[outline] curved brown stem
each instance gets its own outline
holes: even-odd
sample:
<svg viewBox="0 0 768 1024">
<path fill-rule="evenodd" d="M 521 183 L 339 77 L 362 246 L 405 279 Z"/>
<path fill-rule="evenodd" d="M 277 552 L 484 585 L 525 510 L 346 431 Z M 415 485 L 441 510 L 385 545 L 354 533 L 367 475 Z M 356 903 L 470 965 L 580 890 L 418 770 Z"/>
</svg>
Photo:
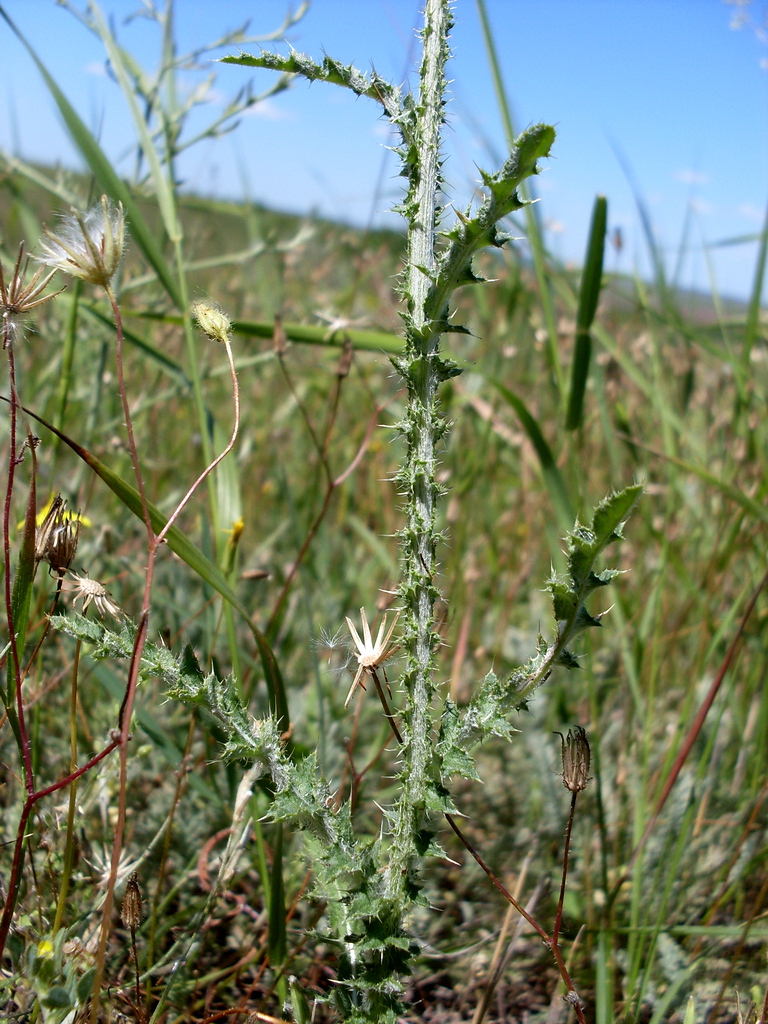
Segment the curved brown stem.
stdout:
<svg viewBox="0 0 768 1024">
<path fill-rule="evenodd" d="M 375 668 L 371 668 L 370 672 L 372 677 L 381 703 L 384 711 L 385 716 L 388 720 L 394 735 L 398 743 L 402 746 L 403 740 L 395 721 L 395 717 L 392 713 L 379 679 Z"/>
<path fill-rule="evenodd" d="M 550 937 L 547 933 L 503 885 L 459 828 L 451 815 L 445 814 L 446 820 L 461 842 L 486 874 L 497 889 L 537 932 L 543 940 L 551 949 L 562 979 L 568 991 L 566 999 L 573 1007 L 580 1024 L 586 1024 L 582 1003 L 573 983 L 564 961 L 557 941 L 555 936 Z"/>
</svg>

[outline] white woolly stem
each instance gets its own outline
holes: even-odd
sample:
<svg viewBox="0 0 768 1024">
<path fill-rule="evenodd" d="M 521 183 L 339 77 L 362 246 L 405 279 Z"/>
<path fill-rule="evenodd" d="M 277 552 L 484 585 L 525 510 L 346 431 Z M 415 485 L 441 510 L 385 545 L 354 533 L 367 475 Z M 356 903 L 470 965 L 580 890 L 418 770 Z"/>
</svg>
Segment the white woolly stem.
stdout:
<svg viewBox="0 0 768 1024">
<path fill-rule="evenodd" d="M 404 681 L 408 698 L 405 727 L 403 787 L 394 827 L 392 857 L 385 877 L 385 891 L 397 906 L 403 906 L 404 890 L 417 858 L 415 840 L 423 818 L 428 765 L 431 753 L 434 636 L 433 607 L 437 593 L 434 583 L 436 534 L 435 513 L 439 489 L 436 483 L 436 443 L 443 430 L 437 406 L 437 392 L 442 379 L 439 370 L 440 328 L 428 322 L 427 303 L 435 263 L 435 237 L 438 208 L 441 130 L 448 34 L 451 22 L 448 0 L 427 0 L 423 36 L 423 54 L 415 133 L 416 151 L 415 166 L 409 167 L 411 187 L 405 206 L 409 223 L 408 254 L 405 283 L 408 312 L 406 335 L 407 353 L 403 371 L 408 384 L 409 403 L 404 426 L 407 445 L 406 463 L 399 477 L 405 491 L 406 523 L 403 532 L 403 580 L 401 590 L 405 605 L 404 640 L 408 656 Z"/>
</svg>

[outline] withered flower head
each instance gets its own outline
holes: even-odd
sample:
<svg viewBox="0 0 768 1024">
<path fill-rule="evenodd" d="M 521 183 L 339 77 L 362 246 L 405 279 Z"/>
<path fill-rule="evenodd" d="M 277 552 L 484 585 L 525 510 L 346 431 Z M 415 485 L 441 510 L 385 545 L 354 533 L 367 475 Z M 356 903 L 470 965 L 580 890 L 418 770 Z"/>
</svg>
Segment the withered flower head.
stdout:
<svg viewBox="0 0 768 1024">
<path fill-rule="evenodd" d="M 75 594 L 73 605 L 79 598 L 83 598 L 82 610 L 83 614 L 87 609 L 92 602 L 103 617 L 107 613 L 115 617 L 120 617 L 122 613 L 120 609 L 104 586 L 96 580 L 90 579 L 87 575 L 82 576 L 70 571 L 70 576 L 63 581 L 63 590 Z"/>
<path fill-rule="evenodd" d="M 74 208 L 61 222 L 57 232 L 44 230 L 49 242 L 40 243 L 43 254 L 41 262 L 70 275 L 108 289 L 121 261 L 125 240 L 125 217 L 122 204 L 113 205 L 106 196 L 102 195 L 100 202 L 84 214 Z"/>
<path fill-rule="evenodd" d="M 61 575 L 70 567 L 76 552 L 79 537 L 80 523 L 79 516 L 66 511 L 66 503 L 59 493 L 52 501 L 49 508 L 36 532 L 35 554 L 36 562 L 46 560 L 53 571 Z"/>
<path fill-rule="evenodd" d="M 127 883 L 125 896 L 122 907 L 121 916 L 123 926 L 134 932 L 141 925 L 143 902 L 137 874 L 135 871 L 130 877 Z"/>
<path fill-rule="evenodd" d="M 13 340 L 20 327 L 19 318 L 32 309 L 43 304 L 58 295 L 62 290 L 44 295 L 42 294 L 55 274 L 55 269 L 44 275 L 43 267 L 38 267 L 27 284 L 23 283 L 29 267 L 29 257 L 24 258 L 24 242 L 20 245 L 10 282 L 6 283 L 1 262 L 0 266 L 0 307 L 2 311 L 3 327 L 3 348 L 7 347 Z"/>
<path fill-rule="evenodd" d="M 590 748 L 585 731 L 581 726 L 568 731 L 566 738 L 559 733 L 562 746 L 562 777 L 564 786 L 573 794 L 584 790 L 590 780 L 589 772 L 590 768 Z"/>
<path fill-rule="evenodd" d="M 389 643 L 401 612 L 396 612 L 394 619 L 388 631 L 386 630 L 387 620 L 387 614 L 383 616 L 375 641 L 372 638 L 365 610 L 360 608 L 363 637 L 362 640 L 350 618 L 346 618 L 347 625 L 356 648 L 356 654 L 359 666 L 345 701 L 346 708 L 349 704 L 355 691 L 360 684 L 364 690 L 364 677 L 366 672 L 373 672 L 384 662 L 388 660 L 400 649 L 400 644 Z"/>
</svg>

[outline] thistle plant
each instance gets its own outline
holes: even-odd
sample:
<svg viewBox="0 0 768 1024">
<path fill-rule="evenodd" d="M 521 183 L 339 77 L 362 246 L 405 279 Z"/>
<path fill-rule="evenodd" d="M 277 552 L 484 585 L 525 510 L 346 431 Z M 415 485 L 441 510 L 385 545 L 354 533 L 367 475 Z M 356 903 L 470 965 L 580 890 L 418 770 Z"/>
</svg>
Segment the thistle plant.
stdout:
<svg viewBox="0 0 768 1024">
<path fill-rule="evenodd" d="M 547 156 L 554 138 L 554 129 L 540 124 L 522 135 L 498 173 L 482 173 L 485 196 L 478 209 L 459 213 L 453 226 L 441 232 L 445 212 L 441 207 L 441 137 L 451 14 L 447 0 L 426 0 L 419 96 L 405 95 L 374 73 L 368 76 L 327 56 L 321 65 L 293 51 L 288 57 L 267 53 L 224 58 L 230 63 L 266 68 L 341 85 L 380 103 L 403 140 L 398 150 L 409 189 L 399 209 L 408 225 L 407 261 L 402 282 L 405 353 L 393 361 L 408 390 L 407 410 L 399 428 L 405 442 L 405 458 L 397 477 L 403 499 L 405 521 L 401 534 L 401 637 L 406 663 L 400 683 L 405 705 L 392 714 L 376 672 L 389 653 L 393 628 L 382 622 L 375 644 L 363 610 L 363 640 L 348 619 L 359 665 L 350 693 L 370 673 L 400 749 L 399 795 L 385 813 L 386 828 L 378 839 L 366 841 L 353 833 L 349 804 L 336 806 L 312 756 L 297 762 L 279 742 L 276 722 L 250 720 L 228 684 L 200 674 L 181 673 L 170 691 L 185 701 L 206 706 L 226 725 L 229 755 L 262 764 L 276 790 L 270 816 L 307 832 L 318 896 L 329 902 L 329 922 L 339 949 L 340 964 L 334 998 L 342 1018 L 351 1022 L 394 1021 L 401 1011 L 398 979 L 407 971 L 416 948 L 406 922 L 418 899 L 424 858 L 441 852 L 435 836 L 444 814 L 459 835 L 449 784 L 455 774 L 476 777 L 471 750 L 488 734 L 511 738 L 510 713 L 521 708 L 557 665 L 571 668 L 577 663 L 567 645 L 583 630 L 600 622 L 585 610 L 588 594 L 612 580 L 614 571 L 594 572 L 594 564 L 608 543 L 621 537 L 621 524 L 638 498 L 638 487 L 614 495 L 598 508 L 589 528 L 577 525 L 569 540 L 569 576 L 550 580 L 558 628 L 551 644 L 541 639 L 534 658 L 504 681 L 489 672 L 464 713 L 446 700 L 439 718 L 434 715 L 437 634 L 434 619 L 437 584 L 437 505 L 442 491 L 436 480 L 439 447 L 448 429 L 439 407 L 441 385 L 460 371 L 443 350 L 443 336 L 464 330 L 452 321 L 452 296 L 458 287 L 481 280 L 473 272 L 473 257 L 482 247 L 501 247 L 509 237 L 497 227 L 500 220 L 527 204 L 518 190 L 525 179 L 538 172 L 538 161 Z M 557 945 L 557 929 L 552 939 L 536 925 L 551 944 L 580 1019 L 584 1019 Z"/>
<path fill-rule="evenodd" d="M 227 57 L 229 63 L 263 67 L 341 85 L 378 102 L 402 138 L 399 154 L 408 191 L 398 208 L 408 227 L 407 260 L 402 279 L 404 350 L 393 362 L 408 392 L 405 413 L 398 427 L 406 452 L 396 478 L 402 498 L 400 605 L 389 628 L 384 615 L 374 641 L 364 607 L 361 611 L 361 631 L 347 618 L 358 664 L 345 706 L 370 677 L 397 746 L 399 793 L 386 809 L 379 836 L 360 835 L 353 826 L 352 801 L 337 799 L 334 786 L 321 774 L 317 755 L 300 756 L 289 741 L 287 708 L 275 699 L 270 716 L 254 720 L 242 698 L 236 671 L 225 680 L 201 668 L 190 646 L 179 656 L 152 642 L 149 629 L 156 561 L 163 542 L 177 540 L 176 525 L 194 494 L 236 445 L 240 408 L 229 318 L 213 303 L 199 302 L 186 312 L 209 338 L 225 346 L 232 384 L 234 423 L 227 446 L 203 470 L 166 520 L 149 503 L 134 433 L 124 371 L 122 314 L 114 282 L 122 257 L 126 233 L 124 206 L 105 197 L 88 213 L 73 209 L 56 231 L 46 232 L 42 261 L 52 271 L 17 285 L 21 256 L 9 291 L 2 294 L 10 319 L 25 302 L 38 304 L 54 270 L 103 290 L 114 318 L 118 385 L 136 488 L 130 502 L 146 531 L 146 565 L 139 621 L 108 624 L 77 613 L 52 618 L 53 625 L 87 647 L 91 658 L 127 663 L 126 683 L 116 726 L 103 750 L 78 770 L 72 757 L 70 774 L 43 790 L 35 786 L 25 736 L 20 658 L 14 652 L 15 700 L 6 700 L 10 716 L 15 713 L 29 791 L 19 826 L 9 895 L 0 927 L 0 948 L 7 936 L 19 883 L 25 827 L 33 806 L 44 796 L 70 784 L 70 832 L 74 814 L 74 783 L 114 749 L 120 754 L 118 802 L 92 988 L 91 1021 L 97 1022 L 117 884 L 131 869 L 122 860 L 128 796 L 128 751 L 135 698 L 142 678 L 159 678 L 168 694 L 213 714 L 226 737 L 223 758 L 247 765 L 235 803 L 231 836 L 218 881 L 230 878 L 248 826 L 242 824 L 253 783 L 261 776 L 271 799 L 269 817 L 304 833 L 313 868 L 315 894 L 327 904 L 327 933 L 339 956 L 332 998 L 342 1019 L 351 1023 L 394 1022 L 403 1011 L 400 988 L 419 948 L 410 927 L 413 909 L 421 902 L 422 875 L 428 858 L 443 855 L 437 834 L 446 822 L 497 886 L 549 945 L 580 1021 L 584 1014 L 558 944 L 569 853 L 567 842 L 558 915 L 551 935 L 508 894 L 460 830 L 450 787 L 454 777 L 478 778 L 472 751 L 488 736 L 512 739 L 511 715 L 521 710 L 556 667 L 574 668 L 573 639 L 601 620 L 586 609 L 589 596 L 614 578 L 615 570 L 596 571 L 605 547 L 621 537 L 621 526 L 638 497 L 638 487 L 612 495 L 597 508 L 588 527 L 577 523 L 567 542 L 567 576 L 549 579 L 556 626 L 552 640 L 541 638 L 531 659 L 504 679 L 489 671 L 463 710 L 443 696 L 437 682 L 435 606 L 439 593 L 438 460 L 448 427 L 440 408 L 441 386 L 461 371 L 445 350 L 445 336 L 466 330 L 453 321 L 453 296 L 459 287 L 480 282 L 472 263 L 480 249 L 503 246 L 509 237 L 499 223 L 528 204 L 520 188 L 549 153 L 555 134 L 551 126 L 537 125 L 518 137 L 506 162 L 494 173 L 482 173 L 483 198 L 446 227 L 447 211 L 442 206 L 441 147 L 451 15 L 448 0 L 426 0 L 419 95 L 405 94 L 373 73 L 369 76 L 327 58 L 320 65 L 299 54 Z M 117 617 L 121 612 L 101 583 L 63 568 L 59 586 L 102 613 Z M 200 945 L 193 930 L 179 941 L 173 966 L 151 1017 L 158 1020 L 194 962 Z M 570 758 L 567 777 L 582 768 L 573 795 L 569 839 L 576 793 L 585 786 L 588 772 L 577 736 L 566 743 Z M 384 664 L 401 649 L 406 665 L 394 692 L 386 693 L 380 677 Z M 137 1017 L 144 1018 L 135 935 L 139 914 L 130 923 Z M 280 679 L 265 641 L 254 631 L 267 672 Z M 270 947 L 273 970 L 282 965 L 279 941 Z M 64 885 L 65 894 L 72 851 L 68 840 Z M 14 621 L 10 590 L 6 596 L 9 624 Z M 127 488 L 111 483 L 128 503 Z"/>
</svg>

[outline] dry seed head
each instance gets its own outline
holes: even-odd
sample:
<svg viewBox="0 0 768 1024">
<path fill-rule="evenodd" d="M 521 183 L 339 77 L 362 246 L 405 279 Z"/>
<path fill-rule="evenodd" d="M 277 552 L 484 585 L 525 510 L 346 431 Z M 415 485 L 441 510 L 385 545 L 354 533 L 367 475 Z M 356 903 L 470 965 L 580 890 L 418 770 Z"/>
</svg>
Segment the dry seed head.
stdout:
<svg viewBox="0 0 768 1024">
<path fill-rule="evenodd" d="M 34 308 L 43 304 L 58 295 L 62 291 L 41 295 L 55 274 L 55 269 L 45 275 L 42 267 L 37 269 L 28 283 L 24 283 L 29 264 L 29 257 L 24 258 L 24 242 L 20 245 L 10 282 L 6 283 L 1 262 L 0 266 L 0 306 L 3 322 L 3 348 L 13 341 L 20 328 L 19 317 Z"/>
<path fill-rule="evenodd" d="M 209 338 L 224 344 L 228 343 L 231 332 L 231 322 L 228 316 L 216 305 L 201 300 L 193 303 L 192 308 L 193 315 L 200 328 Z"/>
<path fill-rule="evenodd" d="M 584 790 L 590 780 L 589 774 L 591 753 L 585 730 L 581 726 L 568 731 L 566 738 L 559 733 L 562 747 L 562 777 L 564 786 L 573 794 Z"/>
<path fill-rule="evenodd" d="M 85 281 L 108 289 L 121 261 L 125 240 L 125 217 L 122 204 L 115 205 L 103 194 L 100 202 L 84 214 L 74 208 L 62 220 L 57 232 L 45 231 L 48 241 L 40 243 L 43 254 L 42 263 Z"/>
<path fill-rule="evenodd" d="M 70 578 L 64 580 L 62 585 L 65 590 L 75 594 L 73 605 L 79 598 L 83 599 L 82 610 L 84 614 L 90 603 L 94 604 L 99 612 L 103 617 L 107 612 L 114 617 L 120 617 L 122 613 L 119 607 L 113 600 L 104 586 L 96 580 L 90 579 L 87 575 L 83 576 L 70 572 Z"/>
<path fill-rule="evenodd" d="M 125 896 L 122 907 L 121 918 L 124 927 L 129 928 L 133 933 L 140 926 L 142 918 L 142 910 L 143 902 L 137 874 L 135 871 L 130 877 L 127 883 Z"/>
<path fill-rule="evenodd" d="M 363 635 L 362 640 L 351 620 L 347 617 L 346 622 L 356 649 L 356 655 L 359 666 L 345 701 L 345 707 L 348 706 L 356 689 L 360 685 L 365 689 L 363 684 L 365 672 L 374 672 L 384 662 L 390 659 L 400 648 L 399 644 L 390 643 L 391 638 L 399 617 L 399 610 L 395 615 L 394 621 L 387 632 L 387 618 L 386 613 L 382 618 L 375 642 L 372 639 L 365 609 L 361 607 L 360 611 Z"/>
</svg>

